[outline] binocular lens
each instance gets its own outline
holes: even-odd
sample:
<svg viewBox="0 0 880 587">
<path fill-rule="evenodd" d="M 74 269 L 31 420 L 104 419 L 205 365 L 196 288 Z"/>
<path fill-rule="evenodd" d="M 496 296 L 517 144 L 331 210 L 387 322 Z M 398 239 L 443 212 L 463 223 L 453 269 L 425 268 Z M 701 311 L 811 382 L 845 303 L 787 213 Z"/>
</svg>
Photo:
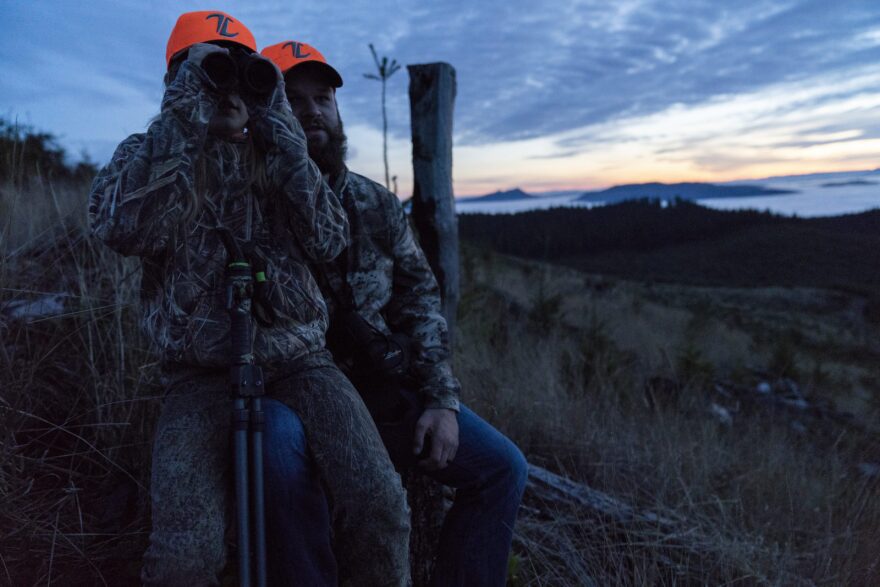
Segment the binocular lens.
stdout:
<svg viewBox="0 0 880 587">
<path fill-rule="evenodd" d="M 202 68 L 219 89 L 223 90 L 227 90 L 231 89 L 235 86 L 237 74 L 235 63 L 231 57 L 226 53 L 211 53 L 204 57 L 201 63 Z"/>
<path fill-rule="evenodd" d="M 220 91 L 230 91 L 234 89 L 240 84 L 242 90 L 248 93 L 261 96 L 269 95 L 275 87 L 277 80 L 276 68 L 269 62 L 254 55 L 238 56 L 234 57 L 228 54 L 218 52 L 209 54 L 201 61 L 201 67 Z"/>
<path fill-rule="evenodd" d="M 277 74 L 274 66 L 266 60 L 251 56 L 246 63 L 244 69 L 243 81 L 246 88 L 253 93 L 259 95 L 267 95 L 273 91 L 277 81 Z"/>
</svg>

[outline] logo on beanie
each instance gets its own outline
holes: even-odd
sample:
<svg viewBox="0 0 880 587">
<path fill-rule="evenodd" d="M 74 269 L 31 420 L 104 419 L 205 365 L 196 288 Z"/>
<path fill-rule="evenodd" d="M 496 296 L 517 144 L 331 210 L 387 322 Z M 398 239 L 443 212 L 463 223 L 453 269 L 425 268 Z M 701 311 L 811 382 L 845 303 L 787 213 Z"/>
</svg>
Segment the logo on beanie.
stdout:
<svg viewBox="0 0 880 587">
<path fill-rule="evenodd" d="M 230 22 L 233 22 L 231 18 L 223 14 L 217 13 L 207 15 L 206 19 L 217 18 L 217 25 L 216 32 L 222 36 L 232 38 L 238 36 L 239 33 L 232 33 L 228 32 L 227 28 Z"/>
<path fill-rule="evenodd" d="M 303 44 L 298 42 L 287 42 L 282 46 L 282 50 L 286 49 L 288 46 L 292 47 L 292 53 L 294 58 L 299 59 L 303 59 L 308 57 L 312 55 L 310 52 L 306 53 L 301 53 L 300 51 Z"/>
</svg>

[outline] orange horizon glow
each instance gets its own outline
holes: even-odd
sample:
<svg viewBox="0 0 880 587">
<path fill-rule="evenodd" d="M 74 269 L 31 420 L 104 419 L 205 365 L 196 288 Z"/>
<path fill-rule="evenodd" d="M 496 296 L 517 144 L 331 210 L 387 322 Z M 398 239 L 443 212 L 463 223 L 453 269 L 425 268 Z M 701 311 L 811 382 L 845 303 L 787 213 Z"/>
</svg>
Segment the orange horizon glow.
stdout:
<svg viewBox="0 0 880 587">
<path fill-rule="evenodd" d="M 718 183 L 782 176 L 869 170 L 880 168 L 880 139 L 873 130 L 880 115 L 880 70 L 865 67 L 814 79 L 781 83 L 749 93 L 723 96 L 697 104 L 675 104 L 659 112 L 604 121 L 554 134 L 515 141 L 455 146 L 453 154 L 454 192 L 464 197 L 481 195 L 518 188 L 533 193 L 550 191 L 595 190 L 623 184 L 699 182 Z M 384 177 L 380 148 L 358 148 L 362 145 L 381 145 L 381 132 L 364 125 L 355 125 L 348 136 L 355 155 L 349 167 L 374 178 Z M 398 194 L 406 197 L 412 192 L 411 141 L 397 136 L 388 142 L 392 174 L 398 174 Z"/>
<path fill-rule="evenodd" d="M 725 183 L 737 181 L 760 180 L 768 178 L 830 173 L 872 171 L 880 168 L 880 160 L 871 166 L 856 164 L 820 169 L 805 165 L 783 166 L 770 170 L 762 166 L 764 172 L 757 174 L 727 175 L 715 176 L 707 174 L 697 175 L 671 175 L 658 177 L 653 175 L 636 173 L 625 177 L 611 178 L 598 183 L 576 182 L 549 182 L 527 183 L 497 187 L 493 184 L 479 182 L 455 181 L 455 197 L 464 199 L 517 189 L 527 193 L 538 194 L 547 192 L 566 191 L 598 191 L 619 185 L 655 183 L 669 184 L 684 183 Z M 467 186 L 474 186 L 470 191 Z"/>
</svg>

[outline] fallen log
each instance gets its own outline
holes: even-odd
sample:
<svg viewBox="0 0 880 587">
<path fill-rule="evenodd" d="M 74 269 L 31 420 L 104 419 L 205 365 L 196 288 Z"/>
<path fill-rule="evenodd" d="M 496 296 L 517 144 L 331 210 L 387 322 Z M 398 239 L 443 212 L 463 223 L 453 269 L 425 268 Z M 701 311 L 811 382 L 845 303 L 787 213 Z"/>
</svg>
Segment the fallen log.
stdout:
<svg viewBox="0 0 880 587">
<path fill-rule="evenodd" d="M 641 511 L 609 495 L 530 463 L 527 490 L 531 497 L 537 498 L 547 503 L 565 504 L 580 507 L 623 524 L 635 522 L 651 523 L 661 526 L 671 526 L 675 524 L 674 520 L 649 511 Z"/>
</svg>

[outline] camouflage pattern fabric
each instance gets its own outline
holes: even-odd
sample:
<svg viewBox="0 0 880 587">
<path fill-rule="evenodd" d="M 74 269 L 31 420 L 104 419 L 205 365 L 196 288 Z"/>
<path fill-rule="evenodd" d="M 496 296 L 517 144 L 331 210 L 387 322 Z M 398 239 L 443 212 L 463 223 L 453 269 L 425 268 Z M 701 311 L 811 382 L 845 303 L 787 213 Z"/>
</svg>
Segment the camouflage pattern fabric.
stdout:
<svg viewBox="0 0 880 587">
<path fill-rule="evenodd" d="M 439 286 L 421 249 L 415 239 L 402 206 L 395 195 L 380 185 L 347 169 L 335 182 L 334 191 L 341 199 L 349 220 L 351 233 L 349 246 L 337 262 L 316 267 L 325 297 L 332 314 L 345 298 L 344 273 L 351 289 L 356 309 L 371 325 L 387 334 L 392 332 L 407 335 L 413 344 L 410 376 L 423 396 L 426 408 L 447 408 L 459 411 L 460 384 L 453 375 L 449 361 L 448 328 L 441 311 Z M 343 357 L 340 363 L 344 368 L 345 362 Z"/>
<path fill-rule="evenodd" d="M 265 104 L 248 103 L 250 136 L 242 142 L 211 137 L 206 130 L 218 103 L 212 83 L 200 68 L 185 61 L 164 94 L 161 112 L 145 133 L 126 138 L 92 184 L 88 213 L 93 235 L 121 254 L 141 256 L 144 270 L 142 289 L 143 325 L 167 367 L 182 375 L 193 369 L 200 374 L 170 391 L 155 439 L 152 497 L 153 527 L 143 578 L 150 585 L 213 585 L 225 557 L 223 534 L 229 501 L 229 432 L 230 410 L 225 371 L 230 353 L 223 284 L 227 253 L 215 228 L 222 224 L 239 240 L 257 243 L 256 255 L 264 264 L 273 288 L 268 297 L 278 318 L 271 327 L 254 327 L 254 355 L 275 381 L 268 390 L 297 410 L 333 504 L 341 561 L 369 585 L 402 585 L 407 583 L 408 511 L 400 483 L 364 405 L 323 349 L 328 310 L 306 263 L 331 260 L 345 247 L 348 229 L 345 212 L 307 155 L 306 139 L 287 102 L 281 81 Z M 317 359 L 318 367 L 304 364 Z"/>
<path fill-rule="evenodd" d="M 161 114 L 144 133 L 131 136 L 119 145 L 109 165 L 100 172 L 92 186 L 88 213 L 94 235 L 123 255 L 138 255 L 144 259 L 143 326 L 166 360 L 215 367 L 227 364 L 229 353 L 229 318 L 224 306 L 223 276 L 227 253 L 214 227 L 224 225 L 240 240 L 256 242 L 273 288 L 270 296 L 278 318 L 272 328 L 255 328 L 254 354 L 261 364 L 286 361 L 323 348 L 328 315 L 319 290 L 307 267 L 307 262 L 332 260 L 345 246 L 348 225 L 342 208 L 307 155 L 306 139 L 287 102 L 281 80 L 267 105 L 247 105 L 252 118 L 248 126 L 261 144 L 260 154 L 250 139 L 239 142 L 216 139 L 207 134 L 207 127 L 216 107 L 216 93 L 210 91 L 211 82 L 200 68 L 185 61 L 164 95 Z"/>
<path fill-rule="evenodd" d="M 324 482 L 333 508 L 335 549 L 341 567 L 351 574 L 352 584 L 375 586 L 409 584 L 408 542 L 409 511 L 400 480 L 390 461 L 369 414 L 353 387 L 335 366 L 328 352 L 308 356 L 287 368 L 288 374 L 277 372 L 268 376 L 267 394 L 291 407 L 304 423 L 308 444 Z M 177 369 L 169 385 L 155 439 L 152 474 L 153 528 L 142 574 L 144 585 L 215 585 L 226 558 L 224 535 L 233 506 L 230 424 L 233 404 L 226 391 L 227 373 L 195 369 Z"/>
</svg>

